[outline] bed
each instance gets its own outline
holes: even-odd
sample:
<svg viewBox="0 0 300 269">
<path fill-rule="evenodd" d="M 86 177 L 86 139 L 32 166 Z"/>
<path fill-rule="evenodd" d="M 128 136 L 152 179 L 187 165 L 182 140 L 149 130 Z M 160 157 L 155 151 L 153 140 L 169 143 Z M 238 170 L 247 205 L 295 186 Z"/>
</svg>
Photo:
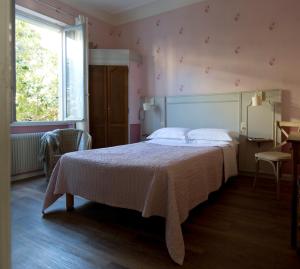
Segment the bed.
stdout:
<svg viewBox="0 0 300 269">
<path fill-rule="evenodd" d="M 219 189 L 223 182 L 227 182 L 228 178 L 237 174 L 236 153 L 236 144 L 228 141 L 201 141 L 197 143 L 188 143 L 182 140 L 170 139 L 154 139 L 149 141 L 109 148 L 82 151 L 65 154 L 58 162 L 51 177 L 46 193 L 43 208 L 43 212 L 61 196 L 67 193 L 67 206 L 72 208 L 75 194 L 89 200 L 116 207 L 125 208 L 140 211 L 143 217 L 160 216 L 166 219 L 165 239 L 168 251 L 174 262 L 183 265 L 185 250 L 184 241 L 181 229 L 181 225 L 187 218 L 191 209 L 208 199 L 209 194 Z"/>
</svg>

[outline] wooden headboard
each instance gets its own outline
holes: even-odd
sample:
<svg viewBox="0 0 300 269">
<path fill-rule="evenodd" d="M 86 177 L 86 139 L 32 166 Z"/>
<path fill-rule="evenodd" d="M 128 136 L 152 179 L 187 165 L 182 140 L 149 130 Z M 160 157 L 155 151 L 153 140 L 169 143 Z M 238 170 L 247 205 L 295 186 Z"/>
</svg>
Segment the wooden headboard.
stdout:
<svg viewBox="0 0 300 269">
<path fill-rule="evenodd" d="M 190 96 L 178 96 L 166 97 L 166 126 L 169 127 L 204 128 L 222 128 L 237 132 L 240 132 L 241 110 L 241 93 L 230 93 L 228 94 L 198 95 Z"/>
</svg>

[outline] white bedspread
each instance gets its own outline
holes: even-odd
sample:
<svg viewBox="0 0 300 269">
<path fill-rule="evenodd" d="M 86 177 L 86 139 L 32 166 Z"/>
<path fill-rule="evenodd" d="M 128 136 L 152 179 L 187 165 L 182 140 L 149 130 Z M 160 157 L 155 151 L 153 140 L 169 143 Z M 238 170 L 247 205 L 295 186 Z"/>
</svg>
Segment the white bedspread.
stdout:
<svg viewBox="0 0 300 269">
<path fill-rule="evenodd" d="M 181 225 L 187 218 L 190 210 L 203 201 L 207 200 L 209 193 L 217 190 L 222 183 L 224 164 L 225 179 L 237 174 L 235 148 L 229 145 L 205 146 L 160 145 L 151 143 L 139 143 L 109 148 L 76 152 L 66 154 L 60 159 L 53 172 L 47 189 L 43 207 L 43 211 L 65 193 L 69 193 L 80 196 L 93 201 L 118 207 L 141 211 L 143 217 L 155 216 L 163 216 L 166 220 L 166 243 L 170 255 L 176 263 L 183 264 L 185 252 L 184 242 L 181 229 Z"/>
</svg>

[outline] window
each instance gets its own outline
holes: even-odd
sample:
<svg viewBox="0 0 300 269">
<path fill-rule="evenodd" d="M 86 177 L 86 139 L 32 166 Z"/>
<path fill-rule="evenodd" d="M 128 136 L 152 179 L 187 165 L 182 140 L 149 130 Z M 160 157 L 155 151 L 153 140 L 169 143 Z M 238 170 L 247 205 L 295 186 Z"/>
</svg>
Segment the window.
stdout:
<svg viewBox="0 0 300 269">
<path fill-rule="evenodd" d="M 16 84 L 14 96 L 15 96 L 15 121 L 20 122 L 45 122 L 71 120 L 84 120 L 84 90 L 85 86 L 84 71 L 85 62 L 83 25 L 69 26 L 65 28 L 38 16 L 26 13 L 22 11 L 17 11 L 15 22 L 15 52 Z"/>
</svg>

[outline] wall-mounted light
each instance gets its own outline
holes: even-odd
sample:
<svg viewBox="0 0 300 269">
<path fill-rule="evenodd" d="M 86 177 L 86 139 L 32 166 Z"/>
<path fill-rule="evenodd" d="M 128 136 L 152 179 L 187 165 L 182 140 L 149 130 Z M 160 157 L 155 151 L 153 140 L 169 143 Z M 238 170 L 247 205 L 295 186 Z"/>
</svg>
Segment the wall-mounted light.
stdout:
<svg viewBox="0 0 300 269">
<path fill-rule="evenodd" d="M 250 106 L 261 106 L 266 99 L 265 94 L 263 91 L 257 91 L 251 99 Z"/>
<path fill-rule="evenodd" d="M 156 107 L 154 102 L 154 98 L 152 98 L 154 97 L 150 98 L 143 103 L 143 110 L 146 111 L 152 110 L 156 108 L 154 107 Z"/>
</svg>

